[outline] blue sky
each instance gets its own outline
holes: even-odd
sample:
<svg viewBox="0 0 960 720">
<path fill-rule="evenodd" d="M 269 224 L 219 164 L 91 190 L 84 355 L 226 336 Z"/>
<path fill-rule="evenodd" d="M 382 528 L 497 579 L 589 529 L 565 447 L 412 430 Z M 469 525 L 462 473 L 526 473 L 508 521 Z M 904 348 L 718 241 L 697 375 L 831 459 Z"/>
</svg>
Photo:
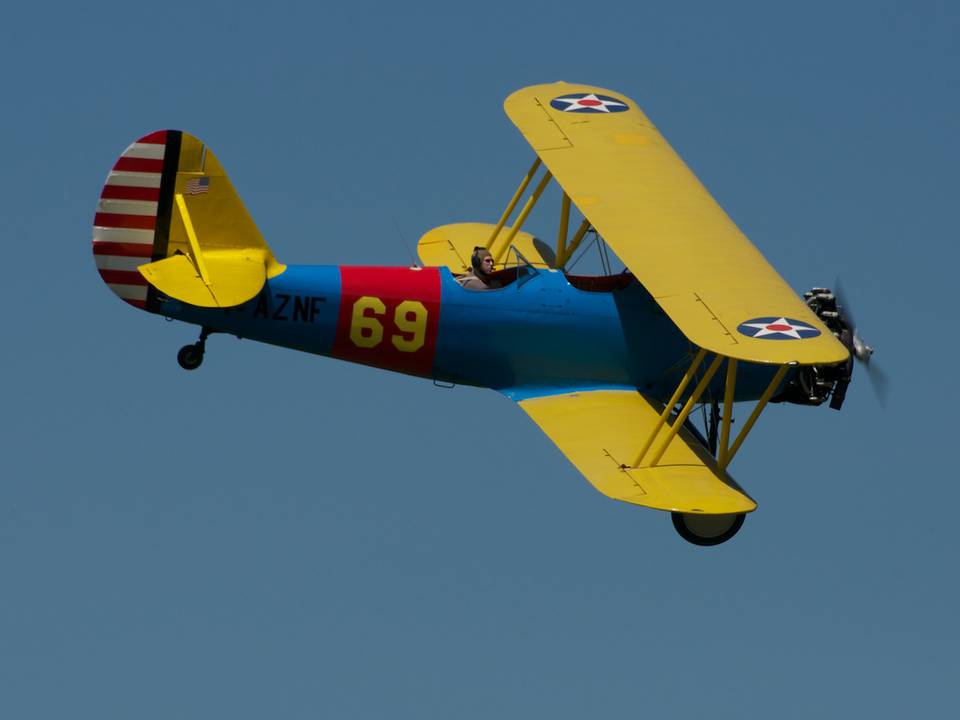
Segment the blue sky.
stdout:
<svg viewBox="0 0 960 720">
<path fill-rule="evenodd" d="M 953 704 L 958 673 L 955 509 L 960 499 L 954 460 L 956 201 L 960 12 L 949 3 L 601 3 L 272 4 L 246 8 L 226 3 L 19 5 L 7 10 L 0 36 L 4 94 L 0 219 L 7 264 L 0 495 L 0 714 L 17 718 L 596 717 L 801 717 L 850 714 L 880 718 L 942 712 Z M 733 542 L 706 552 L 681 542 L 664 514 L 614 503 L 597 494 L 513 404 L 489 390 L 436 388 L 429 382 L 222 337 L 211 338 L 204 367 L 188 375 L 175 364 L 175 353 L 196 331 L 126 307 L 98 279 L 89 250 L 91 217 L 106 171 L 130 140 L 159 127 L 187 129 L 214 148 L 277 255 L 285 262 L 406 264 L 397 224 L 412 245 L 426 229 L 452 221 L 495 221 L 532 155 L 501 109 L 502 99 L 523 85 L 563 79 L 608 87 L 636 99 L 747 235 L 798 291 L 842 277 L 867 338 L 893 382 L 887 409 L 881 410 L 861 373 L 842 411 L 772 406 L 731 469 L 760 504 Z"/>
</svg>

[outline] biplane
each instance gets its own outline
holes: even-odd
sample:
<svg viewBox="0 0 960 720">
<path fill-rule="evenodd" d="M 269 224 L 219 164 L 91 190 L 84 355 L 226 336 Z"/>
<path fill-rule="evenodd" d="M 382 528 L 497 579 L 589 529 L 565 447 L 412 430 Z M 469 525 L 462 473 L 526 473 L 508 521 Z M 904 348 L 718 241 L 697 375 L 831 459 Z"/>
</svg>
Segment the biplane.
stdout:
<svg viewBox="0 0 960 720">
<path fill-rule="evenodd" d="M 731 476 L 728 469 L 769 402 L 841 406 L 856 358 L 868 362 L 872 350 L 860 338 L 832 292 L 820 287 L 798 296 L 735 225 L 633 100 L 611 90 L 563 82 L 523 88 L 505 99 L 505 111 L 533 149 L 536 157 L 497 221 L 448 224 L 429 231 L 418 242 L 419 265 L 400 267 L 287 265 L 276 258 L 241 201 L 216 155 L 197 138 L 177 130 L 154 131 L 128 146 L 109 172 L 94 219 L 93 251 L 100 276 L 119 297 L 139 309 L 200 326 L 199 340 L 180 349 L 177 362 L 188 371 L 200 366 L 210 333 L 223 333 L 453 384 L 493 388 L 518 404 L 597 490 L 610 498 L 671 513 L 674 526 L 683 538 L 698 545 L 715 545 L 732 538 L 757 503 Z M 554 243 L 524 231 L 525 222 L 551 181 L 561 188 Z M 591 242 L 611 249 L 625 265 L 623 272 L 576 276 L 569 268 L 575 253 Z M 476 248 L 488 250 L 495 262 L 496 289 L 474 290 L 459 284 Z M 733 433 L 738 402 L 749 408 Z"/>
</svg>

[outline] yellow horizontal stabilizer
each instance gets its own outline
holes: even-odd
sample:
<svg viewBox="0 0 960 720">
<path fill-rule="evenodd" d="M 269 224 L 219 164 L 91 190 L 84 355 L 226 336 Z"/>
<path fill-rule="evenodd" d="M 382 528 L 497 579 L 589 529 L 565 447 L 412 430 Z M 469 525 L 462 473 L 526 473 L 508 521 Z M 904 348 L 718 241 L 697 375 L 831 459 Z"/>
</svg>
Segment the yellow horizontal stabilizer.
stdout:
<svg viewBox="0 0 960 720">
<path fill-rule="evenodd" d="M 437 267 L 446 266 L 455 274 L 467 272 L 471 269 L 471 257 L 474 247 L 485 246 L 496 226 L 488 223 L 456 223 L 442 226 L 429 231 L 421 237 L 418 243 L 418 254 L 423 264 L 428 267 Z M 527 232 L 519 231 L 515 236 L 512 243 L 528 262 L 537 267 L 551 267 L 554 260 L 552 249 Z M 497 237 L 505 237 L 510 233 L 511 227 L 503 227 Z"/>
<path fill-rule="evenodd" d="M 847 351 L 737 227 L 635 103 L 616 92 L 584 85 L 556 83 L 529 87 L 515 92 L 504 102 L 506 112 L 577 207 L 693 344 L 725 356 L 758 363 L 834 364 L 848 359 Z M 764 317 L 801 321 L 821 331 L 818 336 L 774 343 L 737 332 L 738 326 Z"/>
<path fill-rule="evenodd" d="M 259 293 L 267 278 L 267 258 L 264 249 L 249 248 L 245 249 L 202 252 L 199 263 L 185 254 L 179 254 L 138 267 L 140 272 L 149 283 L 165 294 L 183 302 L 202 307 L 232 307 L 248 301 Z"/>
<path fill-rule="evenodd" d="M 161 199 L 170 203 L 170 221 L 161 245 L 165 258 L 139 268 L 145 278 L 166 295 L 202 307 L 231 307 L 247 301 L 259 292 L 267 278 L 277 277 L 286 267 L 276 260 L 215 154 L 196 137 L 184 132 L 179 134 L 179 155 L 176 162 L 177 174 L 169 195 Z"/>
<path fill-rule="evenodd" d="M 654 403 L 637 392 L 628 390 L 596 390 L 532 398 L 519 401 L 520 405 L 576 467 L 600 492 L 614 499 L 662 510 L 690 513 L 717 514 L 753 512 L 757 505 L 726 473 L 718 468 L 715 460 L 686 429 L 681 429 L 656 467 L 624 468 L 620 466 L 632 463 L 643 442 L 656 425 L 660 410 Z"/>
</svg>

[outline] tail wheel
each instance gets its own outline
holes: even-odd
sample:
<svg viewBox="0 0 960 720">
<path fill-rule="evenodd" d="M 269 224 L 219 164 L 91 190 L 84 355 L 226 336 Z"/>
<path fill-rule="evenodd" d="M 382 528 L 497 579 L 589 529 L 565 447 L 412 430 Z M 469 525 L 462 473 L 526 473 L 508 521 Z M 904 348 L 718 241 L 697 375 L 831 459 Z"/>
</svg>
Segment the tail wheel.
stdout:
<svg viewBox="0 0 960 720">
<path fill-rule="evenodd" d="M 681 537 L 691 543 L 700 546 L 712 546 L 721 544 L 732 538 L 744 524 L 745 513 L 718 515 L 697 514 L 674 512 L 671 514 L 674 527 Z"/>
</svg>

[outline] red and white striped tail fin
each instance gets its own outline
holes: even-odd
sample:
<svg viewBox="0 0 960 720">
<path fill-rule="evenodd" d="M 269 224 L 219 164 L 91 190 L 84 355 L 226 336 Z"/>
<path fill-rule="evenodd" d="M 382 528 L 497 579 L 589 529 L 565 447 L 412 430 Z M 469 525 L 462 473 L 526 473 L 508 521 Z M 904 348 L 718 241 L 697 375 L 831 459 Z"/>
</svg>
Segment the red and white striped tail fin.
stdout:
<svg viewBox="0 0 960 720">
<path fill-rule="evenodd" d="M 179 133 L 175 131 L 157 131 L 141 138 L 129 146 L 115 163 L 107 178 L 98 203 L 93 226 L 93 251 L 97 267 L 102 278 L 116 294 L 130 304 L 143 309 L 147 307 L 149 284 L 136 268 L 164 254 L 155 252 L 155 240 L 157 235 L 158 211 L 169 135 L 177 134 L 176 145 L 170 152 L 179 153 Z"/>
</svg>

